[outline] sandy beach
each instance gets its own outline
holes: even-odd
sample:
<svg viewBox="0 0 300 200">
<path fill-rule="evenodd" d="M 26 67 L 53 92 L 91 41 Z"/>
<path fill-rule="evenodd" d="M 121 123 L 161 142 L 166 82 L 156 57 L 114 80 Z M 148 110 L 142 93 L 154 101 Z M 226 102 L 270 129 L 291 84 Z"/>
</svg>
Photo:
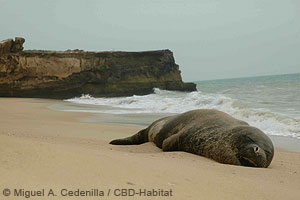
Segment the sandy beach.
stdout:
<svg viewBox="0 0 300 200">
<path fill-rule="evenodd" d="M 108 144 L 109 140 L 132 135 L 144 126 L 117 124 L 84 122 L 80 119 L 89 117 L 93 114 L 57 111 L 49 109 L 51 105 L 60 101 L 49 100 L 0 98 L 0 199 L 25 199 L 25 197 L 13 197 L 15 190 L 34 191 L 40 191 L 43 196 L 39 197 L 32 197 L 32 199 L 181 199 L 261 199 L 296 200 L 300 199 L 300 153 L 288 151 L 280 148 L 276 148 L 275 156 L 269 168 L 263 169 L 235 166 L 220 164 L 206 158 L 182 152 L 163 152 L 151 143 L 135 146 L 113 146 Z M 78 191 L 95 191 L 90 193 L 104 194 L 104 196 L 72 196 Z M 155 191 L 173 196 L 164 196 L 148 197 L 144 196 L 144 191 Z M 133 196 L 122 196 L 121 189 L 133 189 L 138 192 L 142 192 Z M 9 189 L 11 193 L 7 198 L 3 193 L 3 189 Z M 53 193 L 48 197 L 50 189 Z M 134 190 L 122 190 L 128 192 Z"/>
</svg>

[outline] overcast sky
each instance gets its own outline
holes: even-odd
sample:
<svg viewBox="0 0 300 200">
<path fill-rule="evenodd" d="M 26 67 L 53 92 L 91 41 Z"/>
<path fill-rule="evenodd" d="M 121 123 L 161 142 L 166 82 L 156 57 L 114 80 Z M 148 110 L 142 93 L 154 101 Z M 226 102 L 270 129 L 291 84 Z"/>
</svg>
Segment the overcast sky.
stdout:
<svg viewBox="0 0 300 200">
<path fill-rule="evenodd" d="M 25 49 L 46 49 L 55 50 L 78 49 L 103 51 L 108 50 L 136 51 L 143 50 L 170 49 L 174 52 L 175 60 L 179 64 L 184 81 L 190 81 L 251 76 L 300 72 L 300 0 L 294 0 L 145 0 L 18 0 L 0 0 L 0 40 L 21 35 L 26 38 Z"/>
</svg>

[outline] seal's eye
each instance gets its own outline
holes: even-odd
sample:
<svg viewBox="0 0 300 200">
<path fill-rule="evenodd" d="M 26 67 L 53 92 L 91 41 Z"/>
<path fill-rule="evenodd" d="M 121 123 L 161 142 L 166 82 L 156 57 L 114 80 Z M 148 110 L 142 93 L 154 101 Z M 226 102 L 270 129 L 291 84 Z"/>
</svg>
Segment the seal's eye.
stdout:
<svg viewBox="0 0 300 200">
<path fill-rule="evenodd" d="M 257 153 L 259 150 L 259 148 L 257 147 L 255 147 L 253 148 L 255 153 Z"/>
</svg>

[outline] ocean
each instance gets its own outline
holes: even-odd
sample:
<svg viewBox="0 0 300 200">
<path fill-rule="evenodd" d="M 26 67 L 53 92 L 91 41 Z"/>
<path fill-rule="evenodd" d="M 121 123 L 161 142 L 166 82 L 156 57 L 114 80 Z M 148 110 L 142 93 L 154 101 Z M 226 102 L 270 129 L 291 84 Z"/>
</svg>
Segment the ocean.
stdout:
<svg viewBox="0 0 300 200">
<path fill-rule="evenodd" d="M 238 119 L 243 120 L 256 127 L 262 130 L 268 135 L 286 136 L 300 139 L 300 74 L 293 74 L 229 79 L 201 81 L 196 81 L 198 91 L 188 93 L 184 92 L 168 91 L 155 88 L 153 94 L 141 96 L 136 95 L 128 97 L 104 98 L 94 98 L 88 94 L 84 94 L 80 97 L 69 99 L 64 101 L 72 102 L 74 106 L 66 111 L 101 113 L 106 113 L 121 116 L 127 116 L 131 114 L 142 117 L 149 114 L 166 115 L 170 115 L 184 112 L 195 109 L 217 109 L 227 113 Z M 93 106 L 88 109 L 79 109 L 81 104 Z"/>
</svg>

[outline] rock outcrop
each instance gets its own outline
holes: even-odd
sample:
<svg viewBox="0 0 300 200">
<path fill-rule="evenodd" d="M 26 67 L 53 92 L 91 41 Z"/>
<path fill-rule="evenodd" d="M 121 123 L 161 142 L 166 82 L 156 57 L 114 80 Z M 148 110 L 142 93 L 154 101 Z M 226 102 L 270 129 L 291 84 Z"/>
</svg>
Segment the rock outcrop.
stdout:
<svg viewBox="0 0 300 200">
<path fill-rule="evenodd" d="M 53 98 L 69 98 L 83 94 L 89 94 L 96 97 L 111 96 L 124 96 L 136 94 L 148 94 L 152 92 L 154 88 L 183 91 L 193 91 L 197 89 L 194 83 L 183 83 L 178 66 L 174 60 L 173 53 L 169 50 L 150 51 L 140 52 L 86 52 L 81 50 L 53 51 L 41 51 L 31 50 L 23 51 L 22 45 L 25 40 L 21 38 L 16 38 L 15 41 L 11 40 L 6 40 L 1 42 L 0 51 L 0 96 L 5 97 L 30 97 Z"/>
<path fill-rule="evenodd" d="M 11 39 L 4 40 L 0 42 L 0 55 L 2 54 L 11 53 L 15 53 L 19 52 L 23 50 L 23 45 L 25 41 L 25 39 L 20 37 L 16 37 L 15 40 Z"/>
</svg>

